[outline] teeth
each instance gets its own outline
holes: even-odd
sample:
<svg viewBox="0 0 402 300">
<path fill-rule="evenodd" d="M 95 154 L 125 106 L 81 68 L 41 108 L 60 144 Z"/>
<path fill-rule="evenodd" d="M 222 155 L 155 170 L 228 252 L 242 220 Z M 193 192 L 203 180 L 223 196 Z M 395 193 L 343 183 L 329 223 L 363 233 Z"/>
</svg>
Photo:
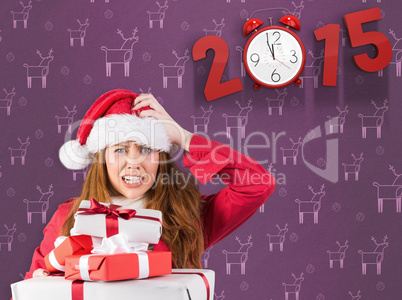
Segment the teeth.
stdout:
<svg viewBox="0 0 402 300">
<path fill-rule="evenodd" d="M 130 176 L 125 176 L 122 178 L 126 181 L 125 182 L 129 184 L 136 183 L 140 182 L 142 179 L 142 177 Z"/>
</svg>

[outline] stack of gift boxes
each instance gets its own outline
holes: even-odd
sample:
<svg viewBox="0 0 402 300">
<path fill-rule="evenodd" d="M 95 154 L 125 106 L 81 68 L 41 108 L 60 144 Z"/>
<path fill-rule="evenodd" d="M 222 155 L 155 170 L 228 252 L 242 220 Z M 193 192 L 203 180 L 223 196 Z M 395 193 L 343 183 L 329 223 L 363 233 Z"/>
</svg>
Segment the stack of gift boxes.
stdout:
<svg viewBox="0 0 402 300">
<path fill-rule="evenodd" d="M 18 282 L 11 285 L 13 300 L 43 299 L 77 300 L 128 299 L 193 299 L 205 299 L 212 300 L 214 293 L 214 272 L 210 270 L 192 269 L 172 269 L 171 251 L 148 251 L 148 244 L 158 244 L 162 231 L 162 215 L 160 211 L 147 209 L 134 210 L 114 205 L 102 205 L 94 199 L 81 201 L 80 207 L 75 215 L 75 222 L 69 237 L 59 237 L 55 243 L 55 249 L 45 257 L 45 264 L 52 276 L 46 277 L 38 277 Z"/>
</svg>

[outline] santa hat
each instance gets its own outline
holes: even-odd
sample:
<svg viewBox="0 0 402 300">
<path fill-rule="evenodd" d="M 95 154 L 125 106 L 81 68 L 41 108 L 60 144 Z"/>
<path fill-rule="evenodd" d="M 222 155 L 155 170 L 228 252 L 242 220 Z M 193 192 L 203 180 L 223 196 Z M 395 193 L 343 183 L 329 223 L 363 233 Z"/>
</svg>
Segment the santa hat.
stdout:
<svg viewBox="0 0 402 300">
<path fill-rule="evenodd" d="M 164 152 L 169 152 L 175 149 L 169 140 L 164 126 L 161 121 L 151 117 L 145 117 L 141 118 L 136 115 L 140 112 L 131 109 L 137 94 L 128 90 L 117 89 L 107 92 L 97 99 L 87 112 L 82 121 L 78 131 L 76 140 L 67 141 L 59 150 L 59 156 L 61 161 L 66 168 L 73 170 L 83 169 L 91 163 L 94 154 L 109 146 L 128 141 L 133 141 L 139 144 Z"/>
</svg>

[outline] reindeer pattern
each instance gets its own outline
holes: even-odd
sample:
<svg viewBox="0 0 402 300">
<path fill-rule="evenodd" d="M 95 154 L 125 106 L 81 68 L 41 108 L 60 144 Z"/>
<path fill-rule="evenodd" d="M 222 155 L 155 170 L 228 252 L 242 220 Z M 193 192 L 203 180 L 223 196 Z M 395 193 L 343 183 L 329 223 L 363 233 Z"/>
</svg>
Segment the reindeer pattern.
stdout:
<svg viewBox="0 0 402 300">
<path fill-rule="evenodd" d="M 346 250 L 349 248 L 348 241 L 347 239 L 343 245 L 341 245 L 337 240 L 336 243 L 339 247 L 337 251 L 335 251 L 337 252 L 328 250 L 327 252 L 329 255 L 329 259 L 330 265 L 329 263 L 330 268 L 333 268 L 334 264 L 334 262 L 339 262 L 339 267 L 342 268 L 343 268 L 344 264 L 344 260 L 346 256 Z"/>
<path fill-rule="evenodd" d="M 190 58 L 188 54 L 190 50 L 186 49 L 183 56 L 179 56 L 177 52 L 178 51 L 172 50 L 172 54 L 176 57 L 177 60 L 175 64 L 171 66 L 167 66 L 162 63 L 159 64 L 159 67 L 161 67 L 163 71 L 163 87 L 167 89 L 168 83 L 168 78 L 173 78 L 177 79 L 177 83 L 178 83 L 177 87 L 182 89 L 183 85 L 182 83 L 183 81 L 183 76 L 185 73 L 185 65 L 186 63 Z"/>
<path fill-rule="evenodd" d="M 159 6 L 158 11 L 150 12 L 152 11 L 147 11 L 147 13 L 149 16 L 149 28 L 153 28 L 153 23 L 155 22 L 159 22 L 159 28 L 163 28 L 163 22 L 165 18 L 165 13 L 168 8 L 168 1 L 165 1 L 165 2 L 162 6 L 157 0 L 156 3 Z"/>
<path fill-rule="evenodd" d="M 385 254 L 384 252 L 385 248 L 387 248 L 389 244 L 389 242 L 387 242 L 388 237 L 387 234 L 384 238 L 382 243 L 377 243 L 376 239 L 372 236 L 371 239 L 374 243 L 376 247 L 375 248 L 373 252 L 365 252 L 361 250 L 358 251 L 359 254 L 361 254 L 362 260 L 362 274 L 365 275 L 367 274 L 367 266 L 368 264 L 372 264 L 376 265 L 377 269 L 377 275 L 381 275 L 381 265 L 384 259 Z"/>
<path fill-rule="evenodd" d="M 124 76 L 127 77 L 129 76 L 130 67 L 130 63 L 133 57 L 133 46 L 138 42 L 139 38 L 137 35 L 138 31 L 137 27 L 134 28 L 130 37 L 125 38 L 122 30 L 118 29 L 117 34 L 122 38 L 124 42 L 122 44 L 120 48 L 111 49 L 104 46 L 101 47 L 101 50 L 105 51 L 106 57 L 106 76 L 111 78 L 112 65 L 119 65 L 119 64 L 124 66 Z"/>
<path fill-rule="evenodd" d="M 374 181 L 373 184 L 377 189 L 378 212 L 383 213 L 384 200 L 394 200 L 396 203 L 396 212 L 401 213 L 402 186 L 402 180 L 398 180 L 402 175 L 397 173 L 395 167 L 389 164 L 389 170 L 391 170 L 395 178 L 391 185 L 382 185 Z"/>
<path fill-rule="evenodd" d="M 345 181 L 348 181 L 349 175 L 349 174 L 353 174 L 356 181 L 358 180 L 359 176 L 361 162 L 364 160 L 363 155 L 363 151 L 358 158 L 352 153 L 351 155 L 355 161 L 351 164 L 342 163 L 342 164 L 344 167 L 345 177 Z"/>
<path fill-rule="evenodd" d="M 76 106 L 77 105 L 74 105 L 72 110 L 69 110 L 67 106 L 64 106 L 64 108 L 67 112 L 66 116 L 62 117 L 61 117 L 57 115 L 55 117 L 57 121 L 58 134 L 59 133 L 61 133 L 61 129 L 63 125 L 64 126 L 68 128 L 68 132 L 72 134 L 72 130 L 71 126 L 73 122 L 74 115 L 77 113 Z"/>
<path fill-rule="evenodd" d="M 236 236 L 235 240 L 240 244 L 240 246 L 239 250 L 232 252 L 226 251 L 228 250 L 223 250 L 222 253 L 225 254 L 226 260 L 226 273 L 228 276 L 231 272 L 231 266 L 234 265 L 240 265 L 241 269 L 241 274 L 244 275 L 246 271 L 245 266 L 246 268 L 246 263 L 248 259 L 249 254 L 248 252 L 251 247 L 252 247 L 253 243 L 251 241 L 252 237 L 253 236 L 249 235 L 246 243 L 241 243 L 240 238 Z"/>
<path fill-rule="evenodd" d="M 198 127 L 201 126 L 203 127 L 205 133 L 209 132 L 208 131 L 208 126 L 210 119 L 210 115 L 211 115 L 213 111 L 212 109 L 212 105 L 210 105 L 208 110 L 205 110 L 203 106 L 201 106 L 201 109 L 203 112 L 202 116 L 197 116 L 199 117 L 192 115 L 191 117 L 194 121 L 194 132 L 198 132 Z"/>
<path fill-rule="evenodd" d="M 13 28 L 16 29 L 17 27 L 18 22 L 22 22 L 23 24 L 24 29 L 27 29 L 27 26 L 29 17 L 29 13 L 32 8 L 32 0 L 29 0 L 28 4 L 26 5 L 24 5 L 23 1 L 21 1 L 19 2 L 22 7 L 22 10 L 17 12 L 11 11 L 11 13 L 13 16 Z"/>
<path fill-rule="evenodd" d="M 377 136 L 377 140 L 381 138 L 381 129 L 384 122 L 384 115 L 385 113 L 389 108 L 388 104 L 387 106 L 388 101 L 386 98 L 383 102 L 383 106 L 379 107 L 374 100 L 371 100 L 371 104 L 375 107 L 376 110 L 373 116 L 366 116 L 360 113 L 357 116 L 361 118 L 362 124 L 362 138 L 366 138 L 367 136 L 367 128 L 372 128 L 376 129 Z"/>
<path fill-rule="evenodd" d="M 280 246 L 280 250 L 282 253 L 283 249 L 283 245 L 285 241 L 285 237 L 287 232 L 288 232 L 288 224 L 286 223 L 284 228 L 281 228 L 277 223 L 276 226 L 279 230 L 278 234 L 270 234 L 268 233 L 267 235 L 269 239 L 269 251 L 273 252 L 273 248 L 274 244 L 278 244 Z"/>
<path fill-rule="evenodd" d="M 201 258 L 202 267 L 216 271 L 215 299 L 346 299 L 359 300 L 398 299 L 402 289 L 397 284 L 400 239 L 398 233 L 402 220 L 402 167 L 397 155 L 401 151 L 399 120 L 401 86 L 402 33 L 398 26 L 398 0 L 361 0 L 345 1 L 335 10 L 331 9 L 335 2 L 327 0 L 295 0 L 272 2 L 239 0 L 203 1 L 158 0 L 137 2 L 110 0 L 61 1 L 51 4 L 44 1 L 16 0 L 2 2 L 3 22 L 0 26 L 0 45 L 3 55 L 1 61 L 0 122 L 3 128 L 0 141 L 0 189 L 3 211 L 0 226 L 0 263 L 14 279 L 28 270 L 18 255 L 23 248 L 38 247 L 41 238 L 31 234 L 24 243 L 20 232 L 41 232 L 58 205 L 72 196 L 71 191 L 79 190 L 90 169 L 67 171 L 58 162 L 58 150 L 66 135 L 75 137 L 75 127 L 95 96 L 111 87 L 128 88 L 137 93 L 152 93 L 174 119 L 187 130 L 231 146 L 237 151 L 259 161 L 277 179 L 276 191 L 248 221 L 225 239 L 205 250 Z M 249 37 L 242 36 L 241 28 L 247 18 L 260 18 L 267 27 L 271 16 L 275 26 L 281 16 L 291 13 L 301 20 L 302 30 L 297 33 L 306 46 L 306 66 L 301 75 L 302 85 L 254 91 L 243 65 L 243 50 Z M 374 73 L 363 72 L 353 65 L 349 36 L 341 18 L 344 14 L 379 6 L 382 14 L 375 31 L 381 32 L 392 44 L 392 58 L 388 67 Z M 215 54 L 209 49 L 205 60 L 193 61 L 192 48 L 196 40 L 211 35 L 225 40 L 229 48 L 229 55 L 221 82 L 240 77 L 244 88 L 241 92 L 208 102 L 203 94 Z M 341 25 L 339 54 L 338 85 L 333 88 L 323 86 L 324 43 L 307 36 L 315 29 L 335 21 Z M 339 172 L 338 181 L 330 183 L 307 165 L 306 160 L 320 170 L 336 164 L 332 156 L 324 156 L 329 140 L 339 143 L 336 168 Z M 213 181 L 200 187 L 200 193 L 207 195 L 215 193 L 218 188 Z M 338 284 L 338 277 L 350 281 L 353 273 L 353 287 Z M 311 129 L 325 124 L 322 137 Z M 303 149 L 310 135 L 316 140 Z M 278 8 L 271 11 L 257 11 L 265 8 Z M 318 273 L 324 279 L 317 285 Z M 218 187 L 226 187 L 221 180 Z"/>
<path fill-rule="evenodd" d="M 283 158 L 283 165 L 286 165 L 287 159 L 287 158 L 291 158 L 293 162 L 293 166 L 297 164 L 297 159 L 299 151 L 300 146 L 302 145 L 301 138 L 300 136 L 296 142 L 294 142 L 292 138 L 289 138 L 290 142 L 292 143 L 292 147 L 287 149 L 282 147 L 280 148 L 282 152 Z"/>
<path fill-rule="evenodd" d="M 53 62 L 54 56 L 51 54 L 53 53 L 53 49 L 49 49 L 48 56 L 45 57 L 41 55 L 43 54 L 38 50 L 37 49 L 36 54 L 38 54 L 41 59 L 41 61 L 38 66 L 31 66 L 26 63 L 22 64 L 27 70 L 27 87 L 30 88 L 32 87 L 32 78 L 41 78 L 42 84 L 42 88 L 46 88 L 46 79 L 49 73 L 49 65 L 52 60 Z"/>
<path fill-rule="evenodd" d="M 20 144 L 19 148 L 13 148 L 9 147 L 8 149 L 10 150 L 11 154 L 11 165 L 14 165 L 16 157 L 21 159 L 21 165 L 25 165 L 25 159 L 27 152 L 27 147 L 30 145 L 29 138 L 28 136 L 27 139 L 23 143 L 19 137 L 18 140 L 20 143 Z"/>
<path fill-rule="evenodd" d="M 74 40 L 79 40 L 82 48 L 84 45 L 84 41 L 86 34 L 86 30 L 89 25 L 89 20 L 88 17 L 85 21 L 85 23 L 82 23 L 78 18 L 77 21 L 79 25 L 79 28 L 74 30 L 69 28 L 67 30 L 70 34 L 70 46 L 73 46 L 74 44 Z"/>
<path fill-rule="evenodd" d="M 287 88 L 282 89 L 284 90 L 275 89 L 275 90 L 277 93 L 277 98 L 272 99 L 268 98 L 266 98 L 266 100 L 268 103 L 268 115 L 272 115 L 273 108 L 278 109 L 278 114 L 281 115 L 282 115 L 282 109 L 284 105 L 284 101 L 286 96 L 287 96 Z"/>
<path fill-rule="evenodd" d="M 2 108 L 6 110 L 7 117 L 8 116 L 10 116 L 11 112 L 11 106 L 13 102 L 13 98 L 15 95 L 15 87 L 13 87 L 11 92 L 9 93 L 4 87 L 3 90 L 6 95 L 4 99 L 0 99 L 0 108 Z"/>
<path fill-rule="evenodd" d="M 205 34 L 205 36 L 212 35 L 216 36 L 221 37 L 222 33 L 222 30 L 225 25 L 224 20 L 224 18 L 222 18 L 220 22 L 221 23 L 216 23 L 218 22 L 214 19 L 211 21 L 214 23 L 215 27 L 212 29 L 208 29 L 204 28 L 203 30 Z"/>
<path fill-rule="evenodd" d="M 53 196 L 54 192 L 53 190 L 52 192 L 53 187 L 52 183 L 49 187 L 47 192 L 42 192 L 42 190 L 40 186 L 36 187 L 39 192 L 41 193 L 41 197 L 37 200 L 31 201 L 33 200 L 24 199 L 23 202 L 27 204 L 27 223 L 30 224 L 32 223 L 32 214 L 37 213 L 37 214 L 41 214 L 42 218 L 42 224 L 46 224 L 46 215 L 47 211 L 49 208 L 49 199 Z"/>
<path fill-rule="evenodd" d="M 10 253 L 11 249 L 11 248 L 13 240 L 13 236 L 16 230 L 17 230 L 16 225 L 16 223 L 14 223 L 12 228 L 10 229 L 5 223 L 4 226 L 7 231 L 5 235 L 0 235 L 0 252 L 1 250 L 1 245 L 7 245 L 7 248 Z"/>
<path fill-rule="evenodd" d="M 321 51 L 319 56 L 315 56 L 312 50 L 308 50 L 308 54 L 311 56 L 312 60 L 310 64 L 308 66 L 306 62 L 306 64 L 302 73 L 300 77 L 301 81 L 301 85 L 298 87 L 303 88 L 304 86 L 304 80 L 307 79 L 313 79 L 314 84 L 314 88 L 318 88 L 318 80 L 320 75 L 322 71 L 324 59 L 324 49 Z"/>
<path fill-rule="evenodd" d="M 251 105 L 252 101 L 250 98 L 247 103 L 247 106 L 242 107 L 239 101 L 237 99 L 235 102 L 240 109 L 239 115 L 235 116 L 229 116 L 226 114 L 222 114 L 222 115 L 226 120 L 226 135 L 229 139 L 230 135 L 231 128 L 240 128 L 241 130 L 241 137 L 244 138 L 245 136 L 245 128 L 248 122 L 248 116 L 249 112 L 254 108 Z"/>
<path fill-rule="evenodd" d="M 339 106 L 336 106 L 337 109 L 339 113 L 338 116 L 331 117 L 329 114 L 327 117 L 329 119 L 330 133 L 333 133 L 335 129 L 336 130 L 337 130 L 339 126 L 339 132 L 342 133 L 343 133 L 344 126 L 346 121 L 346 115 L 349 113 L 348 106 L 347 104 L 344 109 L 345 110 L 341 110 Z"/>
<path fill-rule="evenodd" d="M 322 184 L 319 191 L 315 193 L 311 185 L 308 186 L 308 189 L 312 192 L 313 196 L 310 201 L 303 201 L 295 198 L 295 202 L 299 204 L 299 223 L 302 224 L 304 223 L 304 214 L 313 214 L 314 218 L 314 224 L 318 224 L 318 214 L 321 208 L 321 199 L 327 194 L 324 190 L 325 186 L 326 185 Z"/>
<path fill-rule="evenodd" d="M 401 77 L 402 71 L 402 38 L 397 37 L 395 32 L 391 29 L 389 29 L 389 34 L 393 37 L 394 41 L 394 43 L 393 44 L 391 40 L 392 50 L 392 56 L 391 60 L 390 65 L 395 65 L 396 78 L 397 77 Z M 384 74 L 384 69 L 378 71 L 378 76 L 383 78 Z"/>
</svg>

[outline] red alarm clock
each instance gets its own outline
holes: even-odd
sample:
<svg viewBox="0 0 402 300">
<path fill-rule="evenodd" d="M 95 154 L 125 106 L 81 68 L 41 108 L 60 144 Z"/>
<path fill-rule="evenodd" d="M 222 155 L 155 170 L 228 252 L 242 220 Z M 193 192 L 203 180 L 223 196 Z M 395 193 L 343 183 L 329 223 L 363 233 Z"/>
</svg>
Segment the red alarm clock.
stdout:
<svg viewBox="0 0 402 300">
<path fill-rule="evenodd" d="M 246 21 L 243 27 L 243 32 L 244 36 L 254 32 L 247 42 L 243 54 L 243 61 L 247 72 L 251 78 L 255 81 L 254 88 L 258 90 L 262 86 L 270 88 L 280 88 L 288 85 L 294 82 L 297 86 L 301 84 L 299 77 L 305 65 L 306 55 L 303 43 L 299 37 L 292 31 L 286 27 L 278 26 L 269 26 L 256 30 L 264 23 L 255 17 Z M 300 30 L 301 24 L 299 20 L 293 15 L 285 15 L 278 21 L 296 30 Z"/>
</svg>

